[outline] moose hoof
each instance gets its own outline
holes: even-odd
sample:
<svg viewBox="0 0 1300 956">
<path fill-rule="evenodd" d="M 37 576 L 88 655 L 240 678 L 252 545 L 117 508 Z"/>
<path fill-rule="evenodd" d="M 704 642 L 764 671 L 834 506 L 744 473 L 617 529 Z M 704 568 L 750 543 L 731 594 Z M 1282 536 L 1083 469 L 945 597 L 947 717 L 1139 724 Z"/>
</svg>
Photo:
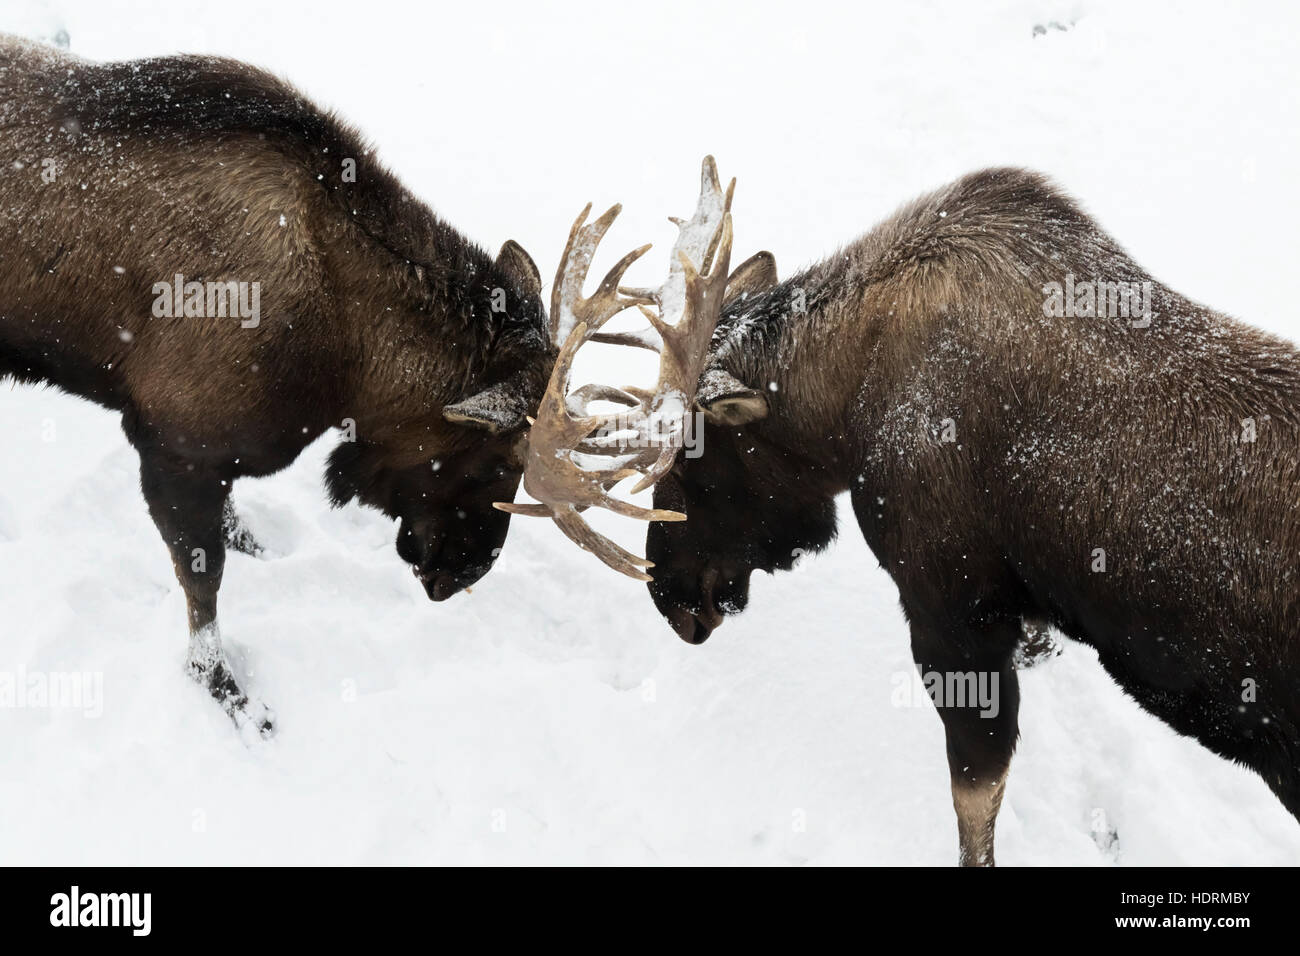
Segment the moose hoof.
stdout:
<svg viewBox="0 0 1300 956">
<path fill-rule="evenodd" d="M 258 699 L 245 697 L 242 703 L 228 711 L 243 736 L 264 740 L 270 740 L 275 735 L 275 714 L 270 708 Z"/>
<path fill-rule="evenodd" d="M 249 696 L 240 686 L 224 659 L 219 659 L 215 663 L 206 665 L 195 661 L 189 662 L 188 671 L 193 679 L 206 689 L 238 727 L 242 735 L 255 735 L 262 739 L 269 739 L 275 733 L 275 716 L 273 711 L 258 699 Z"/>
</svg>

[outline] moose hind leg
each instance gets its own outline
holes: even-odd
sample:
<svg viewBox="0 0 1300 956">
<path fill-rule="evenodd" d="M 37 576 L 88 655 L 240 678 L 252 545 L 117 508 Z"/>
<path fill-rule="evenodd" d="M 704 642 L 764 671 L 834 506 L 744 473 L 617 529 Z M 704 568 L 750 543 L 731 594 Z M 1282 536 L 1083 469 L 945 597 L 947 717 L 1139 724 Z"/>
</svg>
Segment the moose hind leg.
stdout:
<svg viewBox="0 0 1300 956">
<path fill-rule="evenodd" d="M 241 729 L 249 726 L 264 737 L 273 733 L 274 716 L 268 708 L 246 694 L 234 676 L 221 645 L 217 613 L 217 599 L 224 569 L 225 551 L 223 516 L 230 489 L 214 474 L 166 460 L 142 457 L 141 482 L 150 513 L 171 553 L 176 575 L 186 595 L 190 634 L 186 670 L 192 678 L 207 690 Z"/>
<path fill-rule="evenodd" d="M 227 549 L 255 557 L 261 557 L 264 550 L 256 538 L 240 518 L 229 498 L 223 503 L 222 522 L 223 541 Z"/>
<path fill-rule="evenodd" d="M 976 626 L 943 626 L 912 620 L 913 656 L 944 725 L 954 807 L 958 823 L 960 866 L 994 866 L 994 828 L 1018 732 L 1018 685 L 1012 657 L 1020 637 L 1019 621 Z"/>
</svg>

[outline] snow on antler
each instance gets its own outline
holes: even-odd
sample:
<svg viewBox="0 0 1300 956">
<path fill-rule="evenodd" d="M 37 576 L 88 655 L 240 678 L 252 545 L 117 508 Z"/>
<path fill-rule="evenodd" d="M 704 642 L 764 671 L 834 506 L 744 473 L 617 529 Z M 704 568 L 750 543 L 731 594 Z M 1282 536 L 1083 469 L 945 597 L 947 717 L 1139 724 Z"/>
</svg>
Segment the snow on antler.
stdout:
<svg viewBox="0 0 1300 956">
<path fill-rule="evenodd" d="M 617 205 L 588 225 L 589 203 L 575 222 L 557 272 L 552 298 L 552 337 L 561 350 L 530 433 L 523 487 L 539 504 L 495 503 L 499 509 L 519 514 L 551 517 L 566 536 L 619 572 L 647 582 L 650 564 L 587 526 L 579 512 L 594 506 L 644 520 L 677 521 L 686 517 L 678 512 L 642 508 L 608 495 L 611 488 L 626 477 L 640 476 L 635 492 L 651 486 L 669 470 L 684 441 L 686 423 L 725 295 L 732 241 L 730 208 L 735 181 L 723 193 L 712 156 L 702 164 L 700 198 L 690 220 L 672 219 L 680 227 L 664 284 L 653 290 L 624 289 L 618 285 L 627 269 L 650 247 L 646 245 L 622 257 L 589 299 L 581 294 L 598 245 L 622 208 Z M 591 341 L 658 350 L 661 356 L 659 376 L 654 391 L 591 384 L 569 393 L 572 363 L 580 347 Z M 640 307 L 660 341 L 656 344 L 649 331 L 605 334 L 600 330 L 609 319 L 632 306 Z M 628 412 L 592 415 L 589 405 L 599 400 L 628 407 Z"/>
</svg>

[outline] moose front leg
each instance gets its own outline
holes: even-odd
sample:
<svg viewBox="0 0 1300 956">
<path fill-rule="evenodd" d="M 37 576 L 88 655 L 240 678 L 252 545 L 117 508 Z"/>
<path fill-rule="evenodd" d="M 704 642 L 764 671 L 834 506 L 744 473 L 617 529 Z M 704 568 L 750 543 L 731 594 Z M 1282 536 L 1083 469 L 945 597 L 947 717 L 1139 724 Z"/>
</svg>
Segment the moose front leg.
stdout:
<svg viewBox="0 0 1300 956">
<path fill-rule="evenodd" d="M 152 518 L 170 551 L 175 571 L 186 596 L 190 636 L 186 671 L 215 698 L 241 729 L 248 725 L 265 737 L 273 732 L 273 714 L 264 705 L 248 696 L 236 681 L 222 648 L 217 617 L 217 598 L 224 570 L 225 552 L 223 517 L 230 488 L 217 475 L 186 463 L 142 456 L 141 484 Z"/>
<path fill-rule="evenodd" d="M 953 626 L 912 618 L 913 655 L 925 685 L 944 723 L 954 808 L 957 814 L 960 852 L 959 861 L 961 866 L 993 866 L 995 824 L 1017 735 L 1018 685 L 1012 657 L 1020 635 L 1020 622 Z"/>
</svg>

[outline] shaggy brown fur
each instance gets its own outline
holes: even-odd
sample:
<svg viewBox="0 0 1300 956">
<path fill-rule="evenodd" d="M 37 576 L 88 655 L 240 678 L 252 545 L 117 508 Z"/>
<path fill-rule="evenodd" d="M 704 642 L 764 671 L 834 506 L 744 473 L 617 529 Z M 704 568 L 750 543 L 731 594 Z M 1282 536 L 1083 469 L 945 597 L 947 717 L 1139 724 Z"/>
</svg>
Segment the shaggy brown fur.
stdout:
<svg viewBox="0 0 1300 956">
<path fill-rule="evenodd" d="M 249 705 L 227 668 L 215 636 L 216 596 L 223 564 L 222 515 L 233 480 L 280 470 L 331 426 L 356 430 L 331 459 L 329 490 L 338 504 L 356 497 L 402 520 L 398 550 L 437 601 L 485 574 L 504 539 L 509 518 L 490 505 L 512 497 L 520 475 L 516 435 L 539 396 L 553 362 L 535 265 L 511 242 L 495 261 L 440 220 L 385 170 L 353 131 L 268 73 L 231 60 L 186 56 L 97 65 L 21 40 L 0 37 L 0 210 L 8 226 L 0 252 L 0 376 L 53 385 L 122 412 L 125 432 L 142 457 L 142 487 L 189 598 L 193 670 L 235 716 Z M 248 328 L 238 318 L 154 317 L 155 285 L 178 275 L 187 281 L 259 283 L 260 323 Z"/>
<path fill-rule="evenodd" d="M 1300 530 L 1300 354 L 1290 344 L 1187 300 L 1150 277 L 1072 201 L 1037 174 L 1000 168 L 974 174 L 914 202 L 826 262 L 728 309 L 713 343 L 712 392 L 702 403 L 716 424 L 706 430 L 703 458 L 681 462 L 655 494 L 655 507 L 686 511 L 686 523 L 652 525 L 646 554 L 657 564 L 650 590 L 658 606 L 686 640 L 701 642 L 726 614 L 744 609 L 751 570 L 788 569 L 797 553 L 824 547 L 834 535 L 833 495 L 848 490 L 865 539 L 898 586 L 921 672 L 996 674 L 1001 698 L 996 718 L 941 700 L 964 863 L 993 862 L 993 824 L 1016 738 L 1018 693 L 1012 657 L 1027 622 L 1045 621 L 1097 649 L 1106 669 L 1142 706 L 1212 750 L 1257 770 L 1290 811 L 1300 817 L 1300 594 L 1296 581 Z M 1145 329 L 1124 318 L 1064 318 L 1045 315 L 1046 285 L 1085 280 L 1152 282 L 1152 317 Z"/>
</svg>

